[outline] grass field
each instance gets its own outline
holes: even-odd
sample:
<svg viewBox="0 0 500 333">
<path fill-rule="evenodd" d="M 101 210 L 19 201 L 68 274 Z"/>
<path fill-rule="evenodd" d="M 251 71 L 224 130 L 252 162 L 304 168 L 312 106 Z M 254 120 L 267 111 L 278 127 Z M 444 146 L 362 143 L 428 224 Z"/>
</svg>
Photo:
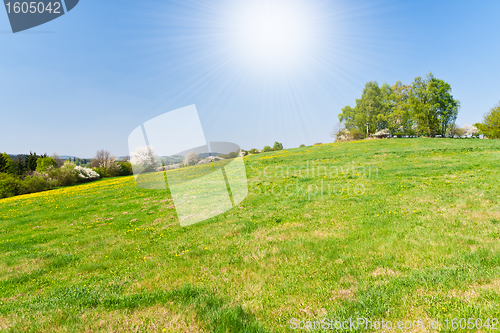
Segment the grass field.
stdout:
<svg viewBox="0 0 500 333">
<path fill-rule="evenodd" d="M 181 229 L 169 192 L 140 189 L 135 186 L 133 177 L 106 179 L 93 183 L 0 200 L 0 330 L 15 332 L 118 331 L 157 332 L 289 332 L 292 318 L 303 320 L 362 318 L 399 321 L 435 318 L 500 318 L 500 215 L 498 181 L 500 177 L 500 141 L 471 139 L 390 139 L 320 145 L 245 157 L 250 194 L 239 206 L 206 221 Z"/>
</svg>

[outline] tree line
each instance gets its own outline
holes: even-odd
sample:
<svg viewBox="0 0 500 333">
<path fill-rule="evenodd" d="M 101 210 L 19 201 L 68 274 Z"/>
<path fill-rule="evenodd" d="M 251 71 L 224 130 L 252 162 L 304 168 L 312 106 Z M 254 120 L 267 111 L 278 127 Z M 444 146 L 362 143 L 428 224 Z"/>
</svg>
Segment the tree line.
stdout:
<svg viewBox="0 0 500 333">
<path fill-rule="evenodd" d="M 364 138 L 383 130 L 387 131 L 390 136 L 425 136 L 434 137 L 438 136 L 445 137 L 451 125 L 455 123 L 460 107 L 460 102 L 453 97 L 450 84 L 429 73 L 426 77 L 416 77 L 412 83 L 407 85 L 399 81 L 392 86 L 386 83 L 381 86 L 375 81 L 367 82 L 362 93 L 361 98 L 357 99 L 355 107 L 345 106 L 338 117 L 340 122 L 344 128 L 338 129 L 335 134 L 345 135 L 347 131 L 354 140 Z"/>
<path fill-rule="evenodd" d="M 41 155 L 32 152 L 28 155 L 18 155 L 17 160 L 13 160 L 10 155 L 4 153 L 0 155 L 0 198 L 43 191 L 56 187 L 73 185 L 79 183 L 96 180 L 105 177 L 124 176 L 133 174 L 131 164 L 127 161 L 117 161 L 116 157 L 104 150 L 100 150 L 92 160 L 78 159 L 76 158 L 63 160 L 56 154 L 49 156 L 47 154 Z"/>
</svg>

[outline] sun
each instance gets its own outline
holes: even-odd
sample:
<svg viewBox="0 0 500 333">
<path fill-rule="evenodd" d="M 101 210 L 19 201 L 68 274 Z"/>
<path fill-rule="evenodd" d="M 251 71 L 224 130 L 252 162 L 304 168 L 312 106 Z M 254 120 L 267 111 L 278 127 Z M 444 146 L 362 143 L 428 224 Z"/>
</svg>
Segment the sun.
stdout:
<svg viewBox="0 0 500 333">
<path fill-rule="evenodd" d="M 306 53 L 310 51 L 315 38 L 314 29 L 314 17 L 303 2 L 291 0 L 250 0 L 237 2 L 238 7 L 233 13 L 229 29 L 232 37 L 231 41 L 233 50 L 242 58 L 253 65 L 261 66 L 289 66 L 301 60 Z"/>
</svg>

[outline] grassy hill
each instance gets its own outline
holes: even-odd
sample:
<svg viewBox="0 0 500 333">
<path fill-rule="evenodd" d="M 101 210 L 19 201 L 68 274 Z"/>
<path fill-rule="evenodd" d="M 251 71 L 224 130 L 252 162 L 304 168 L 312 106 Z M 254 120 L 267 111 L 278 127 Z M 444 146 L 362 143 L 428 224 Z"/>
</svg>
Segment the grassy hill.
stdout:
<svg viewBox="0 0 500 333">
<path fill-rule="evenodd" d="M 500 215 L 498 181 L 500 177 L 500 141 L 472 139 L 394 139 L 330 144 L 249 156 L 245 158 L 250 194 L 238 207 L 209 220 L 186 228 L 180 227 L 168 192 L 136 188 L 133 177 L 106 179 L 93 183 L 0 200 L 0 328 L 9 331 L 57 332 L 61 331 L 256 332 L 289 332 L 292 318 L 312 320 L 358 318 L 397 321 L 438 318 L 473 318 L 500 318 Z"/>
</svg>

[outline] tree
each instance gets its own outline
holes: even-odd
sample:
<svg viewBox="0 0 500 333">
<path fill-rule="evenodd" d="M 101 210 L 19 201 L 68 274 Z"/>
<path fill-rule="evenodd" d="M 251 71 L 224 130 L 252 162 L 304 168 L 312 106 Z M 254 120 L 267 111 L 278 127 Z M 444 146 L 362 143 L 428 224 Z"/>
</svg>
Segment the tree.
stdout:
<svg viewBox="0 0 500 333">
<path fill-rule="evenodd" d="M 411 135 L 411 129 L 414 123 L 413 119 L 412 119 L 410 110 L 409 97 L 411 89 L 411 85 L 405 85 L 399 81 L 397 81 L 394 86 L 391 87 L 391 93 L 390 97 L 391 105 L 391 112 L 388 116 L 388 128 L 391 133 L 395 133 L 407 135 Z"/>
<path fill-rule="evenodd" d="M 276 141 L 275 142 L 273 146 L 273 150 L 283 150 L 283 146 L 282 143 L 280 143 Z"/>
<path fill-rule="evenodd" d="M 26 170 L 25 162 L 24 164 L 22 157 L 20 156 L 22 155 L 18 155 L 17 161 L 15 164 L 15 171 L 16 175 L 23 176 Z"/>
<path fill-rule="evenodd" d="M 412 108 L 413 117 L 417 124 L 417 130 L 418 134 L 425 134 L 429 136 L 434 136 L 438 135 L 445 136 L 447 129 L 450 124 L 454 123 L 457 117 L 460 104 L 458 100 L 455 100 L 451 94 L 451 86 L 442 80 L 435 78 L 431 72 L 425 78 L 417 77 L 412 84 L 408 100 L 411 110 Z"/>
<path fill-rule="evenodd" d="M 346 129 L 350 131 L 353 129 L 364 130 L 368 134 L 387 127 L 391 105 L 390 101 L 391 97 L 391 88 L 385 83 L 381 88 L 376 81 L 367 82 L 360 99 L 356 99 L 356 105 L 353 109 L 349 106 L 344 107 L 341 114 L 339 114 L 339 121 L 345 124 Z"/>
<path fill-rule="evenodd" d="M 130 161 L 133 166 L 140 168 L 140 172 L 145 172 L 154 171 L 159 165 L 160 158 L 156 156 L 155 151 L 153 146 L 139 146 L 131 153 L 131 157 Z"/>
<path fill-rule="evenodd" d="M 331 137 L 336 138 L 339 134 L 341 132 L 345 130 L 346 128 L 344 123 L 338 122 L 339 123 L 335 124 L 333 129 L 331 133 L 330 134 Z"/>
<path fill-rule="evenodd" d="M 479 135 L 479 131 L 477 128 L 477 127 L 466 124 L 465 124 L 462 129 L 464 133 L 465 136 L 470 137 L 476 137 Z"/>
<path fill-rule="evenodd" d="M 54 153 L 55 154 L 52 154 L 51 158 L 56 162 L 56 166 L 57 168 L 61 168 L 63 166 L 64 162 L 58 154 Z"/>
<path fill-rule="evenodd" d="M 37 161 L 39 157 L 35 152 L 34 154 L 30 152 L 30 155 L 27 156 L 25 162 L 25 166 L 27 171 L 30 172 L 35 171 L 37 166 Z"/>
<path fill-rule="evenodd" d="M 484 115 L 483 122 L 475 125 L 481 132 L 486 137 L 492 139 L 496 139 L 500 138 L 500 102 L 491 109 Z"/>
<path fill-rule="evenodd" d="M 263 150 L 261 151 L 264 152 L 269 152 L 273 150 L 270 146 L 264 146 Z"/>
<path fill-rule="evenodd" d="M 117 158 L 110 153 L 110 152 L 103 149 L 96 152 L 95 156 L 90 164 L 90 168 L 99 168 L 105 171 L 101 171 L 106 177 L 110 176 L 113 177 L 118 175 L 120 171 L 120 167 L 117 163 Z"/>
<path fill-rule="evenodd" d="M 0 173 L 7 173 L 7 161 L 2 153 L 1 155 L 0 153 Z"/>
<path fill-rule="evenodd" d="M 466 135 L 466 131 L 462 128 L 461 128 L 454 123 L 453 123 L 449 125 L 447 130 L 446 135 L 452 138 L 456 137 L 460 138 L 465 135 Z"/>
<path fill-rule="evenodd" d="M 197 153 L 193 151 L 189 151 L 184 158 L 183 162 L 184 166 L 187 166 L 196 164 L 199 160 Z"/>
<path fill-rule="evenodd" d="M 96 154 L 92 161 L 90 165 L 91 167 L 95 168 L 99 167 L 107 169 L 113 168 L 113 167 L 116 163 L 117 158 L 110 153 L 110 152 L 103 149 L 96 152 Z"/>
<path fill-rule="evenodd" d="M 37 160 L 37 164 L 36 171 L 43 172 L 48 171 L 46 170 L 50 168 L 49 167 L 57 168 L 59 166 L 58 165 L 55 159 L 51 157 L 42 157 Z"/>
</svg>

